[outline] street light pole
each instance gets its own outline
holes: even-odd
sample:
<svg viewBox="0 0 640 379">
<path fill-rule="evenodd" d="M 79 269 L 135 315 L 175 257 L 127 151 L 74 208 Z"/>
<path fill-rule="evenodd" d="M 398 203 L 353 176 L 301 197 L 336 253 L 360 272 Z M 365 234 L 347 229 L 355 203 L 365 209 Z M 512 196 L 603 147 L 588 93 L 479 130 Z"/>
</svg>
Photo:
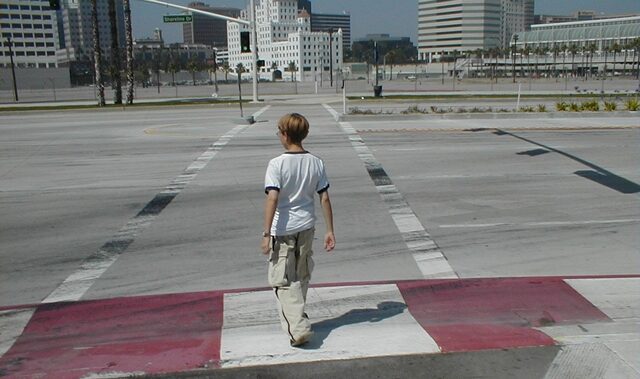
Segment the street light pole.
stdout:
<svg viewBox="0 0 640 379">
<path fill-rule="evenodd" d="M 379 85 L 378 76 L 378 55 L 378 50 L 377 41 L 374 41 L 374 51 L 375 69 L 376 74 L 375 77 L 375 85 L 377 86 Z"/>
<path fill-rule="evenodd" d="M 328 30 L 329 36 L 329 45 L 330 55 L 329 60 L 330 66 L 330 86 L 333 87 L 333 40 L 332 36 L 334 31 L 332 27 Z"/>
<path fill-rule="evenodd" d="M 18 95 L 16 78 L 15 73 L 15 68 L 13 56 L 12 46 L 12 42 L 10 37 L 7 37 L 7 44 L 9 51 L 10 59 L 10 63 L 12 75 L 12 81 L 13 85 L 14 97 L 15 102 L 19 101 Z"/>
<path fill-rule="evenodd" d="M 514 43 L 513 41 L 512 50 L 512 75 L 513 83 L 515 83 L 515 54 L 517 46 L 517 42 L 519 38 L 517 34 L 516 33 L 513 37 Z"/>
<path fill-rule="evenodd" d="M 258 80 L 257 76 L 258 74 L 257 62 L 258 58 L 257 34 L 256 19 L 256 15 L 255 0 L 250 0 L 251 13 L 251 26 L 250 24 L 251 32 L 251 43 L 253 44 L 252 57 L 252 66 L 253 88 L 253 101 L 254 103 L 258 102 L 257 86 Z"/>
</svg>

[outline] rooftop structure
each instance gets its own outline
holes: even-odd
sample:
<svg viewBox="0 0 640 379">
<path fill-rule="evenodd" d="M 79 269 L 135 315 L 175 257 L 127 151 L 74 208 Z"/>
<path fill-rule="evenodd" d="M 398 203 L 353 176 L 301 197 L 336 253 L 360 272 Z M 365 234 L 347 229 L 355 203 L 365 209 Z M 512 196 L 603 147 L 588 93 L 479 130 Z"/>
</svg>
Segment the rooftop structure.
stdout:
<svg viewBox="0 0 640 379">
<path fill-rule="evenodd" d="M 511 40 L 519 49 L 525 46 L 534 47 L 544 47 L 551 48 L 555 46 L 571 46 L 584 47 L 590 45 L 595 45 L 597 50 L 600 51 L 615 44 L 623 46 L 640 37 L 640 16 L 584 21 L 533 25 L 531 31 L 515 34 Z"/>
</svg>

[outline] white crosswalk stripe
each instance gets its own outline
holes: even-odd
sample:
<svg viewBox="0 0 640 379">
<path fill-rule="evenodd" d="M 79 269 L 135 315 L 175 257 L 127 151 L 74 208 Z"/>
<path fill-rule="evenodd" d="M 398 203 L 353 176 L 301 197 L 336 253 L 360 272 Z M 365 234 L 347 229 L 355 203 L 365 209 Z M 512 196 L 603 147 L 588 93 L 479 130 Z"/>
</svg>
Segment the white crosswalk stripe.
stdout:
<svg viewBox="0 0 640 379">
<path fill-rule="evenodd" d="M 276 299 L 271 291 L 266 291 L 225 294 L 224 305 L 225 312 L 222 334 L 221 359 L 223 367 L 232 367 L 341 359 L 349 359 L 375 356 L 440 352 L 437 344 L 409 313 L 396 284 L 359 286 L 310 288 L 306 308 L 313 325 L 314 337 L 303 349 L 290 347 L 285 333 L 281 328 L 276 309 Z"/>
</svg>

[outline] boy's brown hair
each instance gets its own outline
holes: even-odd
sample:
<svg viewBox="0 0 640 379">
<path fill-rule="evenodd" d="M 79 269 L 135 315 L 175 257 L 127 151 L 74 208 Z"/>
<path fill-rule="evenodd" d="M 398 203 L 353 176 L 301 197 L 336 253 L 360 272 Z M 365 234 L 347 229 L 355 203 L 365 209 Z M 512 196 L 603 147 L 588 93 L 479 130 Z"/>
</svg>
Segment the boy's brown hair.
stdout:
<svg viewBox="0 0 640 379">
<path fill-rule="evenodd" d="M 302 142 L 307 136 L 309 131 L 309 123 L 307 119 L 303 116 L 297 113 L 292 113 L 282 116 L 278 122 L 278 127 L 279 131 L 287 136 L 290 142 L 298 144 Z"/>
</svg>

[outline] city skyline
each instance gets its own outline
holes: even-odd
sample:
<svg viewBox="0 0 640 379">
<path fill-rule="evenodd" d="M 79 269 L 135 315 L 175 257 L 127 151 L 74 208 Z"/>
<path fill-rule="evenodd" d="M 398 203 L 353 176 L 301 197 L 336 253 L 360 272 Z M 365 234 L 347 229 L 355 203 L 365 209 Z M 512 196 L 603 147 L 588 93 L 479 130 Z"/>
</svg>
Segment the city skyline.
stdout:
<svg viewBox="0 0 640 379">
<path fill-rule="evenodd" d="M 324 0 L 320 1 L 312 1 L 312 11 L 318 13 L 341 13 L 345 11 L 351 13 L 352 41 L 362 38 L 367 34 L 374 34 L 383 33 L 398 37 L 409 37 L 413 43 L 417 45 L 417 0 L 403 0 L 392 2 L 385 0 Z M 162 30 L 165 41 L 170 43 L 177 42 L 182 42 L 182 24 L 166 24 L 162 22 L 162 15 L 181 13 L 176 9 L 150 4 L 139 1 L 132 1 L 132 13 L 134 38 L 142 38 L 152 36 L 154 28 L 158 28 Z M 568 0 L 560 2 L 553 0 L 536 0 L 535 9 L 535 14 L 571 14 L 579 10 L 591 10 L 600 13 L 610 15 L 634 13 L 640 14 L 640 3 L 636 0 L 612 0 L 605 3 L 600 0 Z M 198 0 L 213 6 L 226 6 L 244 8 L 248 0 Z M 164 0 L 181 5 L 186 5 L 194 0 Z"/>
</svg>

